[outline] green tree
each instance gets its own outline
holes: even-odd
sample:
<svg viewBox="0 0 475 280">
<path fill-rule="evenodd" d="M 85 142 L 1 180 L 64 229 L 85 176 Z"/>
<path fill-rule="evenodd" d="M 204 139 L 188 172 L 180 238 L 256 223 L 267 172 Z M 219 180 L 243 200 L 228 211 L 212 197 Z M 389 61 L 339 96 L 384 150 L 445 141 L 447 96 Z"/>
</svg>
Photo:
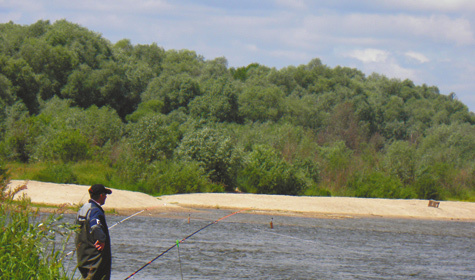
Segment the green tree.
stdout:
<svg viewBox="0 0 475 280">
<path fill-rule="evenodd" d="M 28 162 L 32 156 L 37 140 L 37 138 L 41 130 L 41 126 L 31 118 L 25 105 L 21 102 L 18 102 L 13 105 L 6 108 L 6 114 L 4 124 L 4 131 L 2 139 L 2 155 L 9 160 L 15 161 Z"/>
<path fill-rule="evenodd" d="M 277 87 L 250 86 L 245 88 L 239 98 L 239 104 L 240 112 L 244 119 L 254 122 L 258 121 L 262 122 L 267 121 L 276 121 L 280 119 L 284 113 L 285 107 L 283 103 L 284 101 L 284 93 Z"/>
<path fill-rule="evenodd" d="M 178 51 L 174 50 L 169 50 L 165 52 L 162 66 L 163 70 L 163 75 L 168 76 L 174 76 L 178 74 L 186 74 L 192 77 L 198 77 L 201 73 L 201 68 L 204 62 L 203 56 L 195 54 L 196 52 L 188 50 L 182 50 Z"/>
<path fill-rule="evenodd" d="M 8 105 L 12 105 L 14 100 L 15 99 L 13 94 L 12 93 L 12 84 L 8 78 L 2 74 L 0 74 L 0 104 L 1 108 L 5 108 Z"/>
<path fill-rule="evenodd" d="M 432 165 L 438 162 L 444 162 L 452 165 L 458 168 L 465 165 L 471 165 L 475 156 L 475 126 L 466 123 L 464 124 L 459 124 L 446 125 L 442 125 L 432 128 L 427 131 L 427 135 L 421 142 L 417 154 L 423 159 L 422 164 L 424 166 Z"/>
<path fill-rule="evenodd" d="M 235 142 L 221 130 L 209 127 L 203 127 L 196 130 L 189 130 L 184 136 L 180 144 L 175 152 L 176 158 L 187 161 L 196 161 L 201 163 L 204 168 L 208 173 L 211 180 L 216 183 L 224 184 L 226 191 L 230 191 L 234 190 L 237 171 L 240 165 L 241 157 L 239 149 L 235 149 Z"/>
<path fill-rule="evenodd" d="M 305 186 L 305 183 L 297 175 L 297 170 L 291 165 L 281 158 L 278 152 L 269 146 L 261 145 L 257 145 L 248 156 L 240 175 L 240 179 L 239 188 L 245 192 L 269 194 L 277 194 L 296 195 L 301 193 Z"/>
<path fill-rule="evenodd" d="M 387 147 L 386 155 L 384 161 L 385 167 L 388 172 L 394 176 L 400 179 L 403 183 L 408 184 L 414 181 L 415 177 L 416 170 L 417 164 L 416 151 L 415 147 L 406 141 L 395 141 Z"/>
<path fill-rule="evenodd" d="M 88 159 L 90 156 L 90 144 L 87 138 L 78 131 L 76 130 L 57 130 L 45 137 L 44 141 L 38 144 L 37 153 L 38 158 L 44 160 L 59 160 L 65 163 L 78 161 Z"/>
<path fill-rule="evenodd" d="M 164 105 L 161 100 L 148 100 L 150 101 L 145 101 L 140 103 L 136 111 L 131 114 L 126 116 L 126 120 L 130 122 L 137 122 L 143 117 L 148 115 L 161 114 Z"/>
<path fill-rule="evenodd" d="M 150 115 L 142 118 L 136 123 L 130 123 L 128 130 L 129 137 L 128 135 L 127 141 L 140 161 L 148 162 L 149 163 L 156 160 L 171 158 L 173 153 L 179 142 L 180 135 L 176 123 L 168 124 L 165 116 L 161 115 Z"/>
<path fill-rule="evenodd" d="M 150 177 L 144 185 L 147 193 L 156 194 L 170 194 L 185 193 L 208 192 L 221 192 L 225 190 L 220 185 L 214 184 L 209 180 L 205 170 L 202 168 L 198 162 L 182 161 L 167 161 L 154 162 L 148 176 Z"/>
<path fill-rule="evenodd" d="M 6 61 L 0 61 L 4 63 L 3 65 L 0 65 L 0 74 L 3 74 L 11 83 L 10 89 L 13 96 L 15 96 L 16 100 L 21 100 L 26 106 L 31 114 L 37 113 L 39 105 L 37 100 L 38 84 L 37 78 L 33 70 L 24 59 L 15 59 L 11 58 Z"/>
<path fill-rule="evenodd" d="M 196 97 L 189 103 L 190 115 L 196 118 L 202 118 L 210 121 L 221 122 L 227 121 L 228 122 L 240 122 L 239 115 L 238 97 L 236 93 L 237 91 L 236 86 L 229 79 L 222 79 L 208 85 L 203 89 L 204 94 Z"/>
<path fill-rule="evenodd" d="M 243 82 L 245 82 L 249 76 L 248 72 L 253 68 L 258 68 L 260 65 L 257 63 L 252 63 L 245 67 L 240 67 L 236 69 L 235 68 L 231 68 L 230 72 L 236 80 L 240 80 Z"/>
<path fill-rule="evenodd" d="M 410 198 L 412 193 L 405 191 L 401 182 L 399 179 L 389 176 L 380 171 L 375 171 L 368 174 L 358 174 L 353 177 L 348 183 L 349 189 L 353 190 L 356 197 L 375 198 Z"/>
<path fill-rule="evenodd" d="M 179 108 L 183 108 L 186 112 L 188 109 L 188 105 L 193 99 L 201 94 L 199 83 L 187 74 L 182 74 L 171 77 L 165 76 L 158 77 L 152 80 L 147 89 L 142 95 L 142 100 L 145 101 L 153 100 L 157 99 L 163 102 L 162 113 L 167 114 Z"/>
</svg>

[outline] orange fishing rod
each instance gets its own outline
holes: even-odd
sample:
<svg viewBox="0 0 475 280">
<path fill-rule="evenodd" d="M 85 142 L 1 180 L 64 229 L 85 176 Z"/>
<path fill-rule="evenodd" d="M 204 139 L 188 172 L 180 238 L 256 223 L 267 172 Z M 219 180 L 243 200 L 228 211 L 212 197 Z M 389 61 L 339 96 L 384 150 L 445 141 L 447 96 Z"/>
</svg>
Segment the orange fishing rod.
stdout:
<svg viewBox="0 0 475 280">
<path fill-rule="evenodd" d="M 165 254 L 172 249 L 180 245 L 178 243 L 182 243 L 189 238 L 208 227 L 238 213 L 248 210 L 249 209 L 243 209 L 238 211 L 237 211 L 221 218 L 203 227 L 198 230 L 187 236 L 181 240 L 176 242 L 175 244 L 164 251 L 157 256 L 155 258 L 148 262 L 140 268 L 124 279 L 125 280 L 129 279 L 135 275 L 153 262 Z"/>
</svg>

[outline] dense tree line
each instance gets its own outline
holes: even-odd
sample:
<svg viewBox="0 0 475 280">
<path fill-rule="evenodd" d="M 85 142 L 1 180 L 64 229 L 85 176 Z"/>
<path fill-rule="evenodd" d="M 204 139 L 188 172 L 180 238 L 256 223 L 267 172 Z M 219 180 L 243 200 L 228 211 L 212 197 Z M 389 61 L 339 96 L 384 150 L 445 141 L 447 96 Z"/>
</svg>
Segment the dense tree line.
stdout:
<svg viewBox="0 0 475 280">
<path fill-rule="evenodd" d="M 166 50 L 156 45 L 133 45 L 126 38 L 113 44 L 100 35 L 75 24 L 63 20 L 52 23 L 43 21 L 25 26 L 10 23 L 0 24 L 0 101 L 3 109 L 0 113 L 0 156 L 18 176 L 32 179 L 81 184 L 103 183 L 112 187 L 142 191 L 153 194 L 239 190 L 244 192 L 301 195 L 337 195 L 367 197 L 410 198 L 475 200 L 475 115 L 452 94 L 442 95 L 436 86 L 416 85 L 410 80 L 390 79 L 377 73 L 367 76 L 357 69 L 342 67 L 330 68 L 315 58 L 305 65 L 289 66 L 279 70 L 255 63 L 240 68 L 229 68 L 224 57 L 208 60 L 190 50 Z"/>
</svg>

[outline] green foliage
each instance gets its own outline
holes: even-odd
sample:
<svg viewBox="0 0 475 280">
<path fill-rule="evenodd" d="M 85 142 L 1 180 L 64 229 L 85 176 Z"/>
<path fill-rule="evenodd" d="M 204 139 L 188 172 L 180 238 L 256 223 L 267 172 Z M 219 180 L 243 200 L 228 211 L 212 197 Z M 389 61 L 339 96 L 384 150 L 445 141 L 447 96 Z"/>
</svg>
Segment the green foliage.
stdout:
<svg viewBox="0 0 475 280">
<path fill-rule="evenodd" d="M 35 171 L 30 173 L 57 181 L 75 181 L 87 184 L 98 181 L 118 187 L 157 193 L 232 190 L 236 187 L 252 192 L 318 195 L 358 195 L 362 196 L 439 198 L 473 200 L 475 176 L 473 160 L 475 156 L 475 114 L 457 99 L 455 92 L 444 96 L 436 86 L 416 85 L 410 80 L 391 79 L 375 73 L 366 77 L 360 70 L 339 66 L 327 67 L 317 57 L 306 64 L 275 69 L 255 63 L 231 69 L 225 57 L 208 60 L 190 50 L 165 50 L 154 43 L 149 45 L 132 45 L 129 39 L 120 40 L 113 45 L 99 34 L 62 19 L 53 23 L 41 20 L 32 25 L 0 24 L 0 105 L 5 109 L 0 111 L 0 157 L 12 164 L 23 164 Z M 249 159 L 243 164 L 244 154 Z"/>
<path fill-rule="evenodd" d="M 46 160 L 52 160 L 54 161 L 59 160 L 65 163 L 83 160 L 90 158 L 90 145 L 86 137 L 76 130 L 61 130 L 53 132 L 53 133 L 39 145 L 37 153 L 38 158 Z"/>
<path fill-rule="evenodd" d="M 205 84 L 207 85 L 203 89 L 204 94 L 193 99 L 189 105 L 190 115 L 196 118 L 200 118 L 216 122 L 240 122 L 239 115 L 239 109 L 237 91 L 235 84 L 227 79 L 221 79 L 216 82 Z"/>
<path fill-rule="evenodd" d="M 171 161 L 157 161 L 150 166 L 148 174 L 149 179 L 142 183 L 140 189 L 145 192 L 157 195 L 159 194 L 164 195 L 170 194 L 185 193 L 208 192 L 223 192 L 225 188 L 221 185 L 212 183 L 208 178 L 205 171 L 198 162 Z"/>
<path fill-rule="evenodd" d="M 295 195 L 300 194 L 305 185 L 303 181 L 298 178 L 296 169 L 285 161 L 281 157 L 275 150 L 270 147 L 262 145 L 257 145 L 249 155 L 244 165 L 244 168 L 240 175 L 240 180 L 239 189 L 240 189 L 246 192 L 272 194 L 284 194 Z"/>
<path fill-rule="evenodd" d="M 142 118 L 136 123 L 130 124 L 128 142 L 131 148 L 140 160 L 144 160 L 146 162 L 150 162 L 167 158 L 171 158 L 175 148 L 177 147 L 180 134 L 177 130 L 177 123 L 167 124 L 167 118 L 163 115 L 149 115 Z"/>
<path fill-rule="evenodd" d="M 354 196 L 358 197 L 371 198 L 411 198 L 411 192 L 404 189 L 401 181 L 394 177 L 388 176 L 381 172 L 376 171 L 369 174 L 356 174 L 352 179 L 348 181 L 348 188 L 354 192 Z"/>
<path fill-rule="evenodd" d="M 172 50 L 166 51 L 162 66 L 163 70 L 165 76 L 174 76 L 178 74 L 186 74 L 192 77 L 195 77 L 199 75 L 201 71 L 201 67 L 203 66 L 204 59 L 202 55 L 197 55 L 196 52 L 188 50 L 178 50 L 180 51 Z"/>
<path fill-rule="evenodd" d="M 406 141 L 395 141 L 387 147 L 387 150 L 384 162 L 386 170 L 393 176 L 397 177 L 403 182 L 407 184 L 411 183 L 415 179 L 416 165 L 416 151 L 415 147 Z"/>
<path fill-rule="evenodd" d="M 39 130 L 34 121 L 30 118 L 24 103 L 18 102 L 12 106 L 5 109 L 6 113 L 5 120 L 3 124 L 4 129 L 3 134 L 3 141 L 1 144 L 1 148 L 3 157 L 9 160 L 16 160 L 24 162 L 28 162 L 33 153 L 33 148 L 36 142 L 36 138 L 38 134 Z"/>
<path fill-rule="evenodd" d="M 205 127 L 195 130 L 191 130 L 185 134 L 180 144 L 177 148 L 175 152 L 177 158 L 186 161 L 196 161 L 201 163 L 203 167 L 207 172 L 210 179 L 215 183 L 224 184 L 227 191 L 233 190 L 235 186 L 235 182 L 236 174 L 240 164 L 241 155 L 239 150 L 234 147 L 234 141 L 222 131 L 214 128 Z"/>
<path fill-rule="evenodd" d="M 199 83 L 186 73 L 173 76 L 161 76 L 152 80 L 149 84 L 146 91 L 142 94 L 142 98 L 144 101 L 157 100 L 163 101 L 162 113 L 167 114 L 177 109 L 182 108 L 186 110 L 188 109 L 188 105 L 193 99 L 201 94 Z"/>
<path fill-rule="evenodd" d="M 2 168 L 0 176 L 3 180 L 0 189 L 0 226 L 2 229 L 2 234 L 0 240 L 0 279 L 68 279 L 62 260 L 65 256 L 65 246 L 68 240 L 73 235 L 73 226 L 60 222 L 62 215 L 53 214 L 46 217 L 41 217 L 38 212 L 32 209 L 29 202 L 26 198 L 22 198 L 19 202 L 14 201 L 13 198 L 21 188 L 14 190 L 7 190 L 6 170 Z M 63 243 L 58 243 L 57 237 L 63 236 Z"/>
<path fill-rule="evenodd" d="M 317 185 L 313 185 L 310 187 L 306 188 L 303 195 L 308 196 L 321 196 L 328 197 L 332 196 L 331 191 L 330 191 L 327 189 L 316 186 Z"/>
<path fill-rule="evenodd" d="M 250 86 L 244 89 L 242 94 L 239 97 L 240 112 L 243 118 L 253 122 L 258 121 L 262 122 L 269 121 L 278 121 L 282 116 L 284 112 L 284 94 L 279 88 L 275 87 Z"/>
<path fill-rule="evenodd" d="M 248 77 L 248 73 L 250 69 L 258 67 L 260 65 L 257 63 L 252 63 L 245 67 L 240 67 L 236 69 L 232 68 L 231 71 L 232 76 L 233 74 L 234 79 L 236 79 L 240 80 L 244 82 Z"/>
<path fill-rule="evenodd" d="M 38 108 L 38 104 L 36 95 L 38 90 L 38 82 L 34 72 L 32 68 L 24 59 L 20 58 L 14 58 L 12 57 L 5 61 L 0 60 L 0 73 L 10 81 L 11 85 L 9 89 L 5 89 L 11 92 L 10 94 L 14 96 L 16 100 L 21 100 L 25 104 L 28 109 L 30 113 L 37 113 Z M 4 82 L 8 83 L 4 78 Z"/>
<path fill-rule="evenodd" d="M 32 175 L 31 179 L 37 181 L 48 182 L 66 184 L 77 184 L 78 182 L 76 175 L 74 173 L 70 164 L 57 164 L 53 165 L 48 165 L 45 169 L 39 170 L 36 174 Z"/>
<path fill-rule="evenodd" d="M 432 199 L 436 200 L 443 199 L 443 195 L 440 193 L 440 189 L 438 186 L 437 182 L 431 174 L 424 174 L 421 176 L 414 182 L 413 187 L 415 190 L 418 198 L 423 199 Z"/>
<path fill-rule="evenodd" d="M 148 100 L 150 101 L 145 101 L 141 103 L 136 111 L 129 115 L 127 115 L 126 119 L 128 122 L 132 122 L 135 123 L 145 116 L 149 115 L 160 114 L 163 108 L 164 104 L 161 100 Z"/>
<path fill-rule="evenodd" d="M 475 126 L 466 123 L 462 124 L 456 123 L 449 125 L 441 125 L 427 130 L 427 135 L 421 142 L 418 152 L 423 159 L 424 166 L 431 165 L 437 162 L 442 162 L 449 163 L 456 167 L 460 167 L 469 162 L 475 158 Z"/>
<path fill-rule="evenodd" d="M 349 149 L 348 149 L 343 141 L 338 141 L 329 146 L 325 146 L 320 148 L 320 152 L 319 153 L 321 157 L 325 160 L 325 165 L 328 170 L 334 171 L 348 168 L 350 163 L 350 159 L 353 152 Z"/>
</svg>

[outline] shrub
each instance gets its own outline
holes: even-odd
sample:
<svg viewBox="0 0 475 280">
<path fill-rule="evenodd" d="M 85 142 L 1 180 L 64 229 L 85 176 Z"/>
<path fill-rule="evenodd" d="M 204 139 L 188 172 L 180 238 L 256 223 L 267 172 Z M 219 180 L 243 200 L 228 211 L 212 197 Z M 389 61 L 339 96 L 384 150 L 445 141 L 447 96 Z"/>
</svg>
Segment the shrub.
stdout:
<svg viewBox="0 0 475 280">
<path fill-rule="evenodd" d="M 74 162 L 86 159 L 89 157 L 89 150 L 90 146 L 86 137 L 76 130 L 60 130 L 52 133 L 51 135 L 47 135 L 39 146 L 36 154 L 39 159 L 48 160 L 59 160 L 66 163 L 69 162 Z"/>
<path fill-rule="evenodd" d="M 411 194 L 405 190 L 400 180 L 394 177 L 388 176 L 383 173 L 378 171 L 375 171 L 368 174 L 364 174 L 356 173 L 353 178 L 348 181 L 348 188 L 354 192 L 354 196 L 358 197 L 371 198 L 410 198 Z"/>
<path fill-rule="evenodd" d="M 298 178 L 296 169 L 281 158 L 277 151 L 268 146 L 262 145 L 257 145 L 249 155 L 244 168 L 241 173 L 239 188 L 245 192 L 269 194 L 279 194 L 296 195 L 301 193 L 305 185 L 304 181 Z"/>
<path fill-rule="evenodd" d="M 155 194 L 168 194 L 185 193 L 208 192 L 223 192 L 224 188 L 222 185 L 214 184 L 207 178 L 205 170 L 196 162 L 161 161 L 159 162 L 155 162 L 152 166 L 147 180 L 144 184 L 146 193 Z"/>
<path fill-rule="evenodd" d="M 307 196 L 324 196 L 329 197 L 331 196 L 331 192 L 328 190 L 324 188 L 319 187 L 316 185 L 312 185 L 305 190 L 304 195 Z"/>
<path fill-rule="evenodd" d="M 20 199 L 19 202 L 12 200 L 18 189 L 14 192 L 7 190 L 7 180 L 5 180 L 5 170 L 1 169 L 2 182 L 0 200 L 0 226 L 2 233 L 0 240 L 0 279 L 68 279 L 62 261 L 65 256 L 65 245 L 73 232 L 73 226 L 66 224 L 57 224 L 62 219 L 61 215 L 53 214 L 43 219 L 37 211 L 33 210 L 29 201 L 25 198 Z M 58 248 L 55 239 L 57 235 L 65 236 L 62 245 Z"/>
<path fill-rule="evenodd" d="M 414 183 L 413 186 L 417 195 L 418 199 L 436 199 L 434 200 L 442 199 L 442 196 L 439 188 L 437 185 L 437 181 L 429 174 L 424 174 L 418 178 Z"/>
<path fill-rule="evenodd" d="M 139 120 L 137 123 L 133 123 L 129 126 L 130 130 L 128 140 L 129 145 L 140 160 L 151 162 L 155 160 L 159 160 L 171 157 L 175 148 L 178 144 L 178 140 L 180 136 L 177 130 L 175 122 L 170 125 L 166 124 L 167 118 L 163 115 L 147 115 Z"/>
<path fill-rule="evenodd" d="M 59 164 L 55 165 L 49 165 L 45 168 L 40 170 L 35 174 L 33 175 L 32 179 L 37 181 L 57 183 L 72 184 L 77 184 L 78 182 L 77 177 L 74 173 L 71 165 L 67 164 Z"/>
<path fill-rule="evenodd" d="M 206 171 L 211 181 L 220 184 L 226 185 L 227 192 L 233 190 L 235 186 L 235 180 L 238 168 L 241 162 L 241 157 L 240 150 L 236 149 L 234 140 L 219 129 L 205 127 L 197 130 L 190 129 L 185 135 L 175 152 L 176 157 L 181 160 L 188 161 L 195 161 L 200 163 Z"/>
</svg>

